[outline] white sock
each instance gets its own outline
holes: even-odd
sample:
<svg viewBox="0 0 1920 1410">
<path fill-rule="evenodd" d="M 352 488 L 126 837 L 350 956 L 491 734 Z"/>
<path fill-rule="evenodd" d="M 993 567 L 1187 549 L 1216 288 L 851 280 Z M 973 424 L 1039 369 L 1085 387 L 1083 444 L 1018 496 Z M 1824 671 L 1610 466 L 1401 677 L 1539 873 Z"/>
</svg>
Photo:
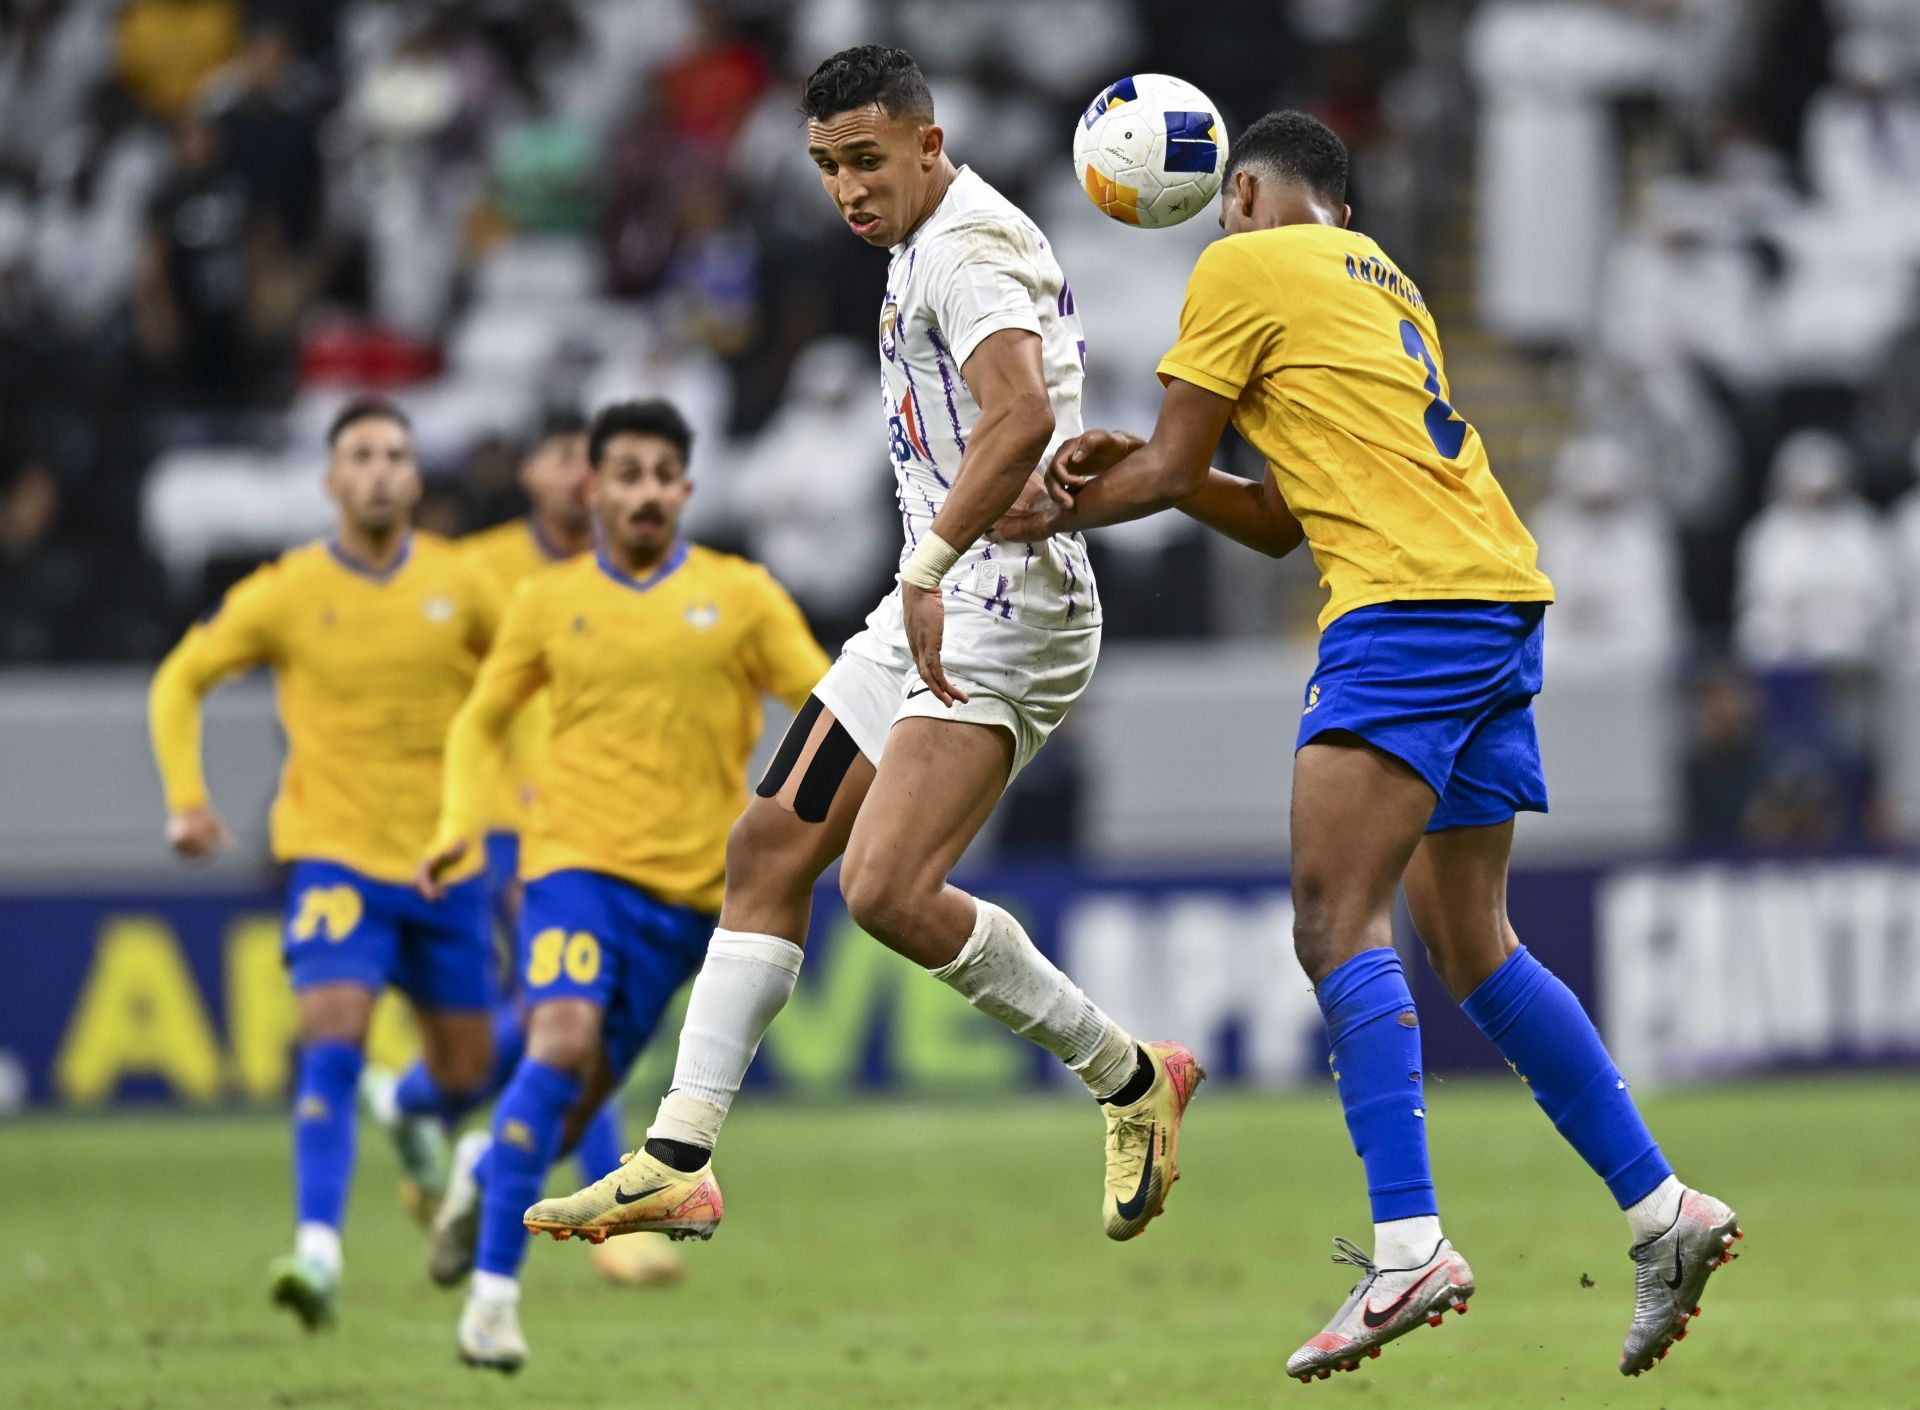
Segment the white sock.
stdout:
<svg viewBox="0 0 1920 1410">
<path fill-rule="evenodd" d="M 1684 1187 L 1671 1173 L 1650 1193 L 1625 1210 L 1635 1246 L 1667 1232 L 1677 1218 Z"/>
<path fill-rule="evenodd" d="M 647 1134 L 651 1138 L 679 1141 L 711 1150 L 764 1033 L 792 994 L 804 953 L 800 947 L 781 937 L 720 929 L 714 932 L 703 964 L 693 984 L 680 1037 L 673 1081 Z"/>
<path fill-rule="evenodd" d="M 476 1270 L 471 1274 L 470 1297 L 474 1300 L 483 1302 L 517 1304 L 520 1294 L 519 1280 L 515 1276 Z"/>
<path fill-rule="evenodd" d="M 1441 1225 L 1437 1215 L 1411 1217 L 1374 1224 L 1375 1240 L 1373 1258 L 1376 1265 L 1384 1269 L 1402 1269 L 1416 1267 L 1430 1259 L 1442 1237 Z"/>
<path fill-rule="evenodd" d="M 360 1091 L 375 1122 L 384 1128 L 390 1128 L 399 1124 L 403 1114 L 398 1110 L 396 1094 L 399 1083 L 396 1073 L 368 1065 L 360 1083 Z"/>
<path fill-rule="evenodd" d="M 1111 1096 L 1133 1075 L 1137 1062 L 1136 1043 L 1034 946 L 1016 919 L 1002 909 L 976 897 L 976 925 L 957 958 L 930 973 L 960 992 L 978 1009 L 1062 1059 L 1083 1080 L 1097 1099 Z"/>
<path fill-rule="evenodd" d="M 295 1251 L 297 1256 L 318 1263 L 337 1281 L 342 1276 L 343 1262 L 341 1237 L 338 1228 L 316 1221 L 302 1221 L 297 1225 Z"/>
</svg>

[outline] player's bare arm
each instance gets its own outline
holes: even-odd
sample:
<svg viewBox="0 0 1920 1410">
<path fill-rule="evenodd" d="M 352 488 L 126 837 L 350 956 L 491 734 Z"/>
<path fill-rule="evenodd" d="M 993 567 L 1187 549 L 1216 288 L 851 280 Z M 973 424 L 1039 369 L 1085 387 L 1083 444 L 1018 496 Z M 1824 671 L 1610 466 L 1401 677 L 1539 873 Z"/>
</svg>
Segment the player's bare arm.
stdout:
<svg viewBox="0 0 1920 1410">
<path fill-rule="evenodd" d="M 1060 447 L 1047 470 L 1048 499 L 1007 517 L 999 526 L 1002 536 L 1017 541 L 1036 541 L 1049 536 L 1136 519 L 1174 507 L 1221 534 L 1269 556 L 1283 556 L 1304 541 L 1303 531 L 1286 508 L 1271 472 L 1258 484 L 1210 467 L 1209 460 L 1232 414 L 1232 401 L 1177 379 L 1169 383 L 1153 437 L 1145 442 L 1126 432 L 1090 431 Z"/>
<path fill-rule="evenodd" d="M 950 494 L 934 520 L 931 533 L 957 557 L 990 529 L 1019 499 L 1054 430 L 1054 417 L 1045 379 L 1040 336 L 1022 329 L 1002 329 L 983 339 L 960 370 L 980 411 Z M 940 658 L 944 614 L 937 574 L 927 573 L 920 582 L 902 573 L 903 616 L 911 654 L 922 678 L 944 705 L 968 699 L 945 677 Z"/>
<path fill-rule="evenodd" d="M 435 834 L 416 870 L 413 884 L 424 898 L 437 901 L 446 895 L 448 874 L 467 857 L 478 829 L 479 805 L 505 763 L 513 718 L 544 682 L 544 675 L 530 669 L 510 673 L 484 673 L 450 725 L 445 750 L 445 777 L 441 815 Z"/>
<path fill-rule="evenodd" d="M 1219 534 L 1269 556 L 1283 557 L 1304 542 L 1304 531 L 1287 508 L 1272 470 L 1257 482 L 1211 467 L 1199 489 L 1173 506 Z M 1144 439 L 1125 431 L 1091 430 L 1061 446 L 1047 467 L 1044 483 L 1048 497 L 1058 509 L 1072 510 L 1082 489 L 1148 443 Z M 1001 537 L 1016 541 L 1036 541 L 1052 531 L 1051 508 L 1022 500 L 996 527 Z"/>
</svg>

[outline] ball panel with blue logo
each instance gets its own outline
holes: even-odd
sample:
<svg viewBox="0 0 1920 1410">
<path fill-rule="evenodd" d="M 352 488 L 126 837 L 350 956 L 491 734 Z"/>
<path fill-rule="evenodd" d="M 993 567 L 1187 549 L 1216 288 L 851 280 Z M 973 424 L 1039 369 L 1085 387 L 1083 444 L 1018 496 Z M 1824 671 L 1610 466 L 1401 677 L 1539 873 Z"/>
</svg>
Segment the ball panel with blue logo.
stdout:
<svg viewBox="0 0 1920 1410">
<path fill-rule="evenodd" d="M 1073 148 L 1076 179 L 1096 206 L 1112 219 L 1145 228 L 1162 228 L 1183 222 L 1207 207 L 1217 195 L 1229 150 L 1226 129 L 1215 105 L 1194 85 L 1166 74 L 1141 74 L 1123 78 L 1103 89 L 1086 108 L 1076 126 Z"/>
</svg>

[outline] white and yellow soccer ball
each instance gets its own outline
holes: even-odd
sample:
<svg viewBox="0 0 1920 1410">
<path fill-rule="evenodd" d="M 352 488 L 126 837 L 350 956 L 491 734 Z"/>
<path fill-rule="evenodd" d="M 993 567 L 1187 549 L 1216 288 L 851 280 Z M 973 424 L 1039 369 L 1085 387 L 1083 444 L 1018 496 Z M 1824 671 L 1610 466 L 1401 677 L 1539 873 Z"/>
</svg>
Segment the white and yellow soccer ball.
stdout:
<svg viewBox="0 0 1920 1410">
<path fill-rule="evenodd" d="M 1141 74 L 1123 78 L 1102 90 L 1084 112 L 1075 132 L 1073 150 L 1076 178 L 1101 212 L 1125 224 L 1161 229 L 1185 221 L 1209 205 L 1219 190 L 1229 150 L 1225 124 L 1211 100 L 1192 83 L 1163 74 Z"/>
</svg>

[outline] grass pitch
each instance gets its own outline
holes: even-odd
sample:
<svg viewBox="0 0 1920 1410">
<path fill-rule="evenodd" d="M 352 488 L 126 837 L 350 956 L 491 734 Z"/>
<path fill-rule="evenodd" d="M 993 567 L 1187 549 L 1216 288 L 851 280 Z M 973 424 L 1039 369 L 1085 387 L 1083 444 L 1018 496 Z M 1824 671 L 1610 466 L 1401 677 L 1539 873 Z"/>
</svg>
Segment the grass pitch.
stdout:
<svg viewBox="0 0 1920 1410">
<path fill-rule="evenodd" d="M 1449 1233 L 1473 1263 L 1481 1286 L 1469 1315 L 1414 1333 L 1357 1372 L 1305 1387 L 1283 1378 L 1284 1357 L 1336 1307 L 1349 1283 L 1326 1259 L 1332 1233 L 1368 1240 L 1361 1175 L 1330 1096 L 1257 1097 L 1203 1089 L 1182 1139 L 1184 1180 L 1146 1238 L 1110 1246 L 1097 1219 L 1099 1119 L 1085 1103 L 1044 1098 L 997 1106 L 784 1106 L 750 1095 L 729 1128 L 720 1163 L 729 1214 L 712 1245 L 690 1245 L 690 1278 L 668 1292 L 615 1291 L 595 1281 L 582 1243 L 532 1247 L 523 1310 L 534 1359 L 512 1380 L 458 1366 L 451 1343 L 459 1298 L 426 1282 L 422 1238 L 395 1206 L 391 1156 L 364 1127 L 341 1327 L 313 1338 L 265 1301 L 264 1264 L 290 1242 L 286 1130 L 273 1117 L 34 1119 L 0 1127 L 0 1404 L 18 1410 L 167 1407 L 604 1407 L 1046 1407 L 1446 1406 L 1485 1410 L 1526 1407 L 1829 1407 L 1874 1410 L 1920 1405 L 1920 1302 L 1898 1268 L 1920 1235 L 1913 1181 L 1920 1149 L 1920 1084 L 1892 1078 L 1755 1085 L 1652 1098 L 1648 1114 L 1682 1174 L 1734 1202 L 1748 1230 L 1741 1260 L 1714 1277 L 1696 1330 L 1653 1375 L 1627 1382 L 1614 1369 L 1633 1294 L 1623 1221 L 1515 1083 L 1429 1083 L 1435 1162 Z"/>
</svg>

